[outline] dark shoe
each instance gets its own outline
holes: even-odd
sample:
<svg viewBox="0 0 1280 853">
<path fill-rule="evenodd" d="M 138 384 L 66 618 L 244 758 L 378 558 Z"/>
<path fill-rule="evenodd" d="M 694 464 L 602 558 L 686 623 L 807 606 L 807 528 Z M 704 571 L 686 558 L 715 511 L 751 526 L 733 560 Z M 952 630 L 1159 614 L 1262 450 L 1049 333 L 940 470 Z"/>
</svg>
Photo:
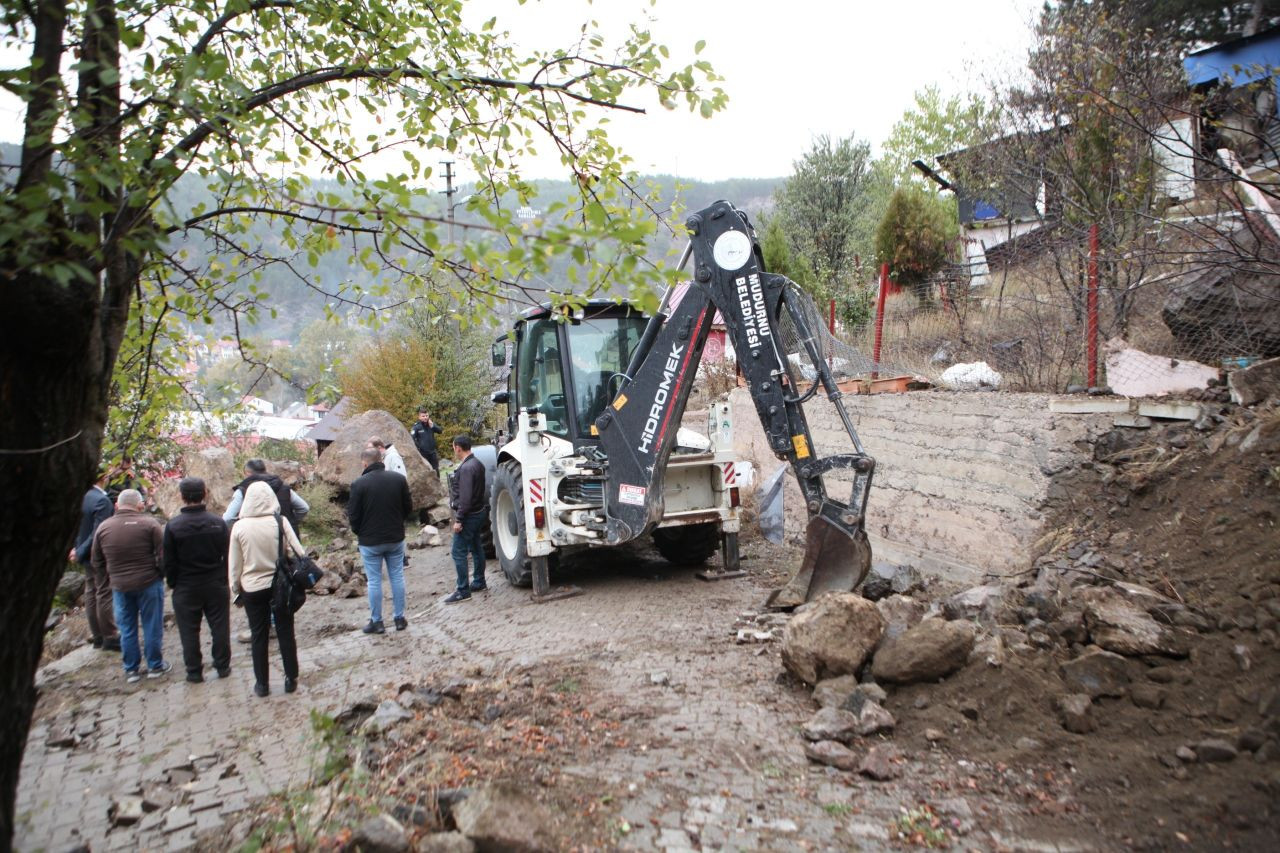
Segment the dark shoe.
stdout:
<svg viewBox="0 0 1280 853">
<path fill-rule="evenodd" d="M 149 670 L 146 677 L 149 679 L 154 679 L 162 677 L 166 675 L 171 671 L 172 667 L 170 663 L 164 660 L 159 668 Z"/>
<path fill-rule="evenodd" d="M 284 693 L 294 693 L 297 688 L 297 683 L 296 679 L 286 678 L 284 684 Z"/>
<path fill-rule="evenodd" d="M 482 592 L 487 591 L 487 583 L 482 579 L 473 581 L 470 585 L 470 592 Z"/>
<path fill-rule="evenodd" d="M 142 675 L 136 670 L 126 672 L 126 681 L 131 684 L 140 682 Z"/>
<path fill-rule="evenodd" d="M 190 683 L 201 683 L 204 681 L 202 673 L 198 672 L 193 673 L 189 672 L 186 676 L 186 681 Z"/>
<path fill-rule="evenodd" d="M 254 694 L 259 697 L 264 697 L 268 696 L 270 692 L 268 684 L 256 683 L 254 687 Z"/>
<path fill-rule="evenodd" d="M 91 641 L 91 645 L 96 649 L 102 649 L 104 641 L 102 637 L 94 637 Z"/>
<path fill-rule="evenodd" d="M 122 648 L 118 637 L 113 639 L 104 639 L 100 647 L 103 651 L 110 652 L 121 652 Z"/>
<path fill-rule="evenodd" d="M 380 620 L 376 621 L 370 620 L 368 624 L 362 629 L 363 633 L 368 634 L 385 634 L 385 628 L 384 623 Z"/>
<path fill-rule="evenodd" d="M 472 598 L 469 589 L 461 589 L 456 591 L 444 599 L 443 603 L 447 605 L 468 601 Z"/>
<path fill-rule="evenodd" d="M 401 631 L 405 630 L 408 626 L 407 620 L 403 617 L 396 617 L 394 620 L 396 630 Z"/>
<path fill-rule="evenodd" d="M 228 678 L 231 674 L 231 670 L 230 666 L 226 666 L 228 667 L 221 668 L 217 670 L 217 674 L 218 678 L 223 679 Z"/>
</svg>

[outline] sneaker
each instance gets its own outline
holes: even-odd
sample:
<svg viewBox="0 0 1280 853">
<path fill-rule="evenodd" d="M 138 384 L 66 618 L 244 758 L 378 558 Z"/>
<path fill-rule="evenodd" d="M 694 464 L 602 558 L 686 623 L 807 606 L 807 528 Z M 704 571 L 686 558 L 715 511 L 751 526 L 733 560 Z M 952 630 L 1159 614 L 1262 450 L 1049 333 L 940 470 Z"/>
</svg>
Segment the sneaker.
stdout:
<svg viewBox="0 0 1280 853">
<path fill-rule="evenodd" d="M 166 675 L 171 671 L 172 667 L 170 663 L 164 660 L 158 669 L 152 669 L 147 672 L 147 678 L 150 679 L 160 678 Z"/>
<path fill-rule="evenodd" d="M 471 599 L 471 594 L 469 590 L 459 589 L 444 599 L 443 603 L 447 605 L 468 601 Z"/>
<path fill-rule="evenodd" d="M 231 669 L 228 665 L 227 667 L 221 668 L 217 670 L 217 675 L 219 679 L 224 679 L 230 677 L 231 673 Z"/>
<path fill-rule="evenodd" d="M 259 697 L 265 697 L 269 695 L 270 691 L 268 685 L 260 682 L 255 684 L 254 689 L 254 694 Z"/>
<path fill-rule="evenodd" d="M 202 673 L 198 672 L 186 674 L 186 681 L 190 683 L 202 683 L 204 680 Z"/>
<path fill-rule="evenodd" d="M 370 620 L 368 624 L 362 629 L 363 633 L 368 634 L 385 634 L 385 628 L 384 623 L 380 620 Z"/>
<path fill-rule="evenodd" d="M 137 671 L 126 672 L 126 681 L 131 684 L 138 683 L 141 679 L 141 674 Z"/>
<path fill-rule="evenodd" d="M 394 620 L 395 628 L 398 632 L 407 629 L 408 625 L 407 620 L 403 617 L 396 617 Z"/>
<path fill-rule="evenodd" d="M 483 579 L 472 581 L 469 588 L 471 592 L 482 592 L 487 591 L 487 584 Z"/>
</svg>

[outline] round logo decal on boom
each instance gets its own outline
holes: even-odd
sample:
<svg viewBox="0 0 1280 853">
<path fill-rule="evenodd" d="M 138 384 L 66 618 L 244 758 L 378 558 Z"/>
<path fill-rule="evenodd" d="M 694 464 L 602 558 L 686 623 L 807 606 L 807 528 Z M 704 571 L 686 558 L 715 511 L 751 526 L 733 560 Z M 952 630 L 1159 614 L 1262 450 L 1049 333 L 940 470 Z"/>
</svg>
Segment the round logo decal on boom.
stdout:
<svg viewBox="0 0 1280 853">
<path fill-rule="evenodd" d="M 713 257 L 715 261 L 721 268 L 731 272 L 741 269 L 751 257 L 752 249 L 751 239 L 744 233 L 739 231 L 727 231 L 719 236 L 714 243 L 713 252 Z"/>
</svg>

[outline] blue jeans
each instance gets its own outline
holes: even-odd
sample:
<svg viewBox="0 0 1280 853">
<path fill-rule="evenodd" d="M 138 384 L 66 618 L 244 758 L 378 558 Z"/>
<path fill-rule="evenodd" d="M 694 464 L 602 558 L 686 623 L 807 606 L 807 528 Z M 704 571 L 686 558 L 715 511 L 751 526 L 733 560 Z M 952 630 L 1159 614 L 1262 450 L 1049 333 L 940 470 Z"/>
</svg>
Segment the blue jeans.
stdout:
<svg viewBox="0 0 1280 853">
<path fill-rule="evenodd" d="M 113 590 L 113 608 L 122 648 L 124 670 L 128 673 L 137 672 L 141 663 L 138 641 L 138 624 L 140 615 L 147 665 L 150 670 L 159 670 L 163 665 L 162 642 L 164 603 L 164 581 L 158 578 L 154 583 L 142 589 L 125 592 Z"/>
<path fill-rule="evenodd" d="M 474 565 L 473 580 L 484 582 L 485 566 L 485 557 L 480 535 L 488 519 L 488 515 L 485 511 L 461 519 L 462 530 L 453 534 L 451 554 L 455 563 L 458 590 L 468 590 L 468 555 L 473 555 Z"/>
<path fill-rule="evenodd" d="M 358 546 L 364 565 L 364 569 L 368 583 L 368 594 L 372 621 L 382 621 L 382 564 L 385 559 L 387 575 L 391 583 L 394 612 L 394 618 L 404 618 L 405 602 L 404 565 L 405 545 L 402 541 L 371 546 Z"/>
</svg>

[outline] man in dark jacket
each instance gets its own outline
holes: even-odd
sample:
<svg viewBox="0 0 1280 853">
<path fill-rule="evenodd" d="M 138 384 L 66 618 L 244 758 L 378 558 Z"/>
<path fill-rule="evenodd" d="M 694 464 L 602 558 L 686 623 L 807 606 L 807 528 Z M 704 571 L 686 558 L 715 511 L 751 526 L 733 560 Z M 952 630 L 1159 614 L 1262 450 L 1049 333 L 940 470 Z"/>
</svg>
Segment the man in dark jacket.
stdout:
<svg viewBox="0 0 1280 853">
<path fill-rule="evenodd" d="M 436 436 L 443 432 L 442 428 L 433 422 L 428 409 L 421 405 L 418 409 L 418 421 L 410 428 L 411 435 L 420 454 L 434 470 L 438 471 L 439 465 Z"/>
<path fill-rule="evenodd" d="M 85 575 L 84 606 L 91 634 L 92 646 L 110 651 L 120 651 L 120 642 L 113 615 L 113 602 L 111 589 L 106 577 L 93 569 L 90 558 L 93 538 L 100 524 L 114 514 L 112 501 L 105 490 L 107 475 L 104 467 L 100 472 L 96 482 L 86 493 L 82 501 L 82 517 L 76 542 L 69 554 L 69 559 L 78 562 L 83 568 Z"/>
<path fill-rule="evenodd" d="M 249 459 L 244 466 L 245 478 L 235 487 L 232 498 L 223 516 L 223 520 L 229 525 L 238 519 L 246 490 L 252 482 L 261 481 L 268 483 L 279 502 L 282 517 L 288 521 L 295 533 L 299 535 L 299 525 L 309 511 L 309 505 L 286 485 L 279 476 L 267 473 L 266 462 L 261 459 Z"/>
<path fill-rule="evenodd" d="M 484 578 L 485 558 L 481 535 L 484 525 L 488 523 L 488 511 L 485 491 L 485 467 L 471 452 L 472 443 L 469 436 L 461 435 L 453 440 L 452 449 L 458 464 L 450 479 L 450 504 L 454 514 L 452 553 L 457 575 L 456 591 L 444 599 L 444 604 L 452 604 L 470 600 L 472 592 L 487 591 L 487 586 Z M 474 569 L 472 580 L 468 584 L 468 555 L 473 555 Z"/>
<path fill-rule="evenodd" d="M 405 614 L 405 590 L 403 573 L 405 552 L 405 521 L 413 510 L 413 500 L 405 477 L 385 469 L 379 449 L 366 446 L 361 455 L 363 473 L 351 485 L 347 509 L 351 530 L 357 537 L 367 579 L 370 610 L 370 620 L 363 630 L 367 634 L 386 633 L 382 617 L 382 565 L 384 561 L 392 589 L 395 627 L 397 631 L 407 628 Z"/>
<path fill-rule="evenodd" d="M 171 670 L 170 664 L 163 659 L 162 649 L 164 585 L 161 569 L 163 533 L 160 522 L 142 512 L 143 498 L 136 489 L 125 489 L 119 496 L 116 513 L 99 526 L 93 540 L 91 562 L 95 569 L 106 574 L 112 589 L 115 620 L 120 633 L 124 667 L 128 683 L 140 680 L 140 657 L 138 641 L 138 623 L 141 616 L 148 679 L 163 676 Z"/>
<path fill-rule="evenodd" d="M 179 513 L 165 525 L 163 541 L 163 562 L 165 579 L 172 592 L 174 615 L 182 646 L 187 682 L 198 683 L 203 681 L 203 666 L 200 639 L 201 619 L 207 619 L 211 635 L 213 665 L 220 679 L 230 676 L 229 593 L 227 563 L 229 532 L 225 521 L 205 509 L 206 486 L 202 478 L 188 477 L 180 480 L 179 489 L 184 505 Z"/>
</svg>

